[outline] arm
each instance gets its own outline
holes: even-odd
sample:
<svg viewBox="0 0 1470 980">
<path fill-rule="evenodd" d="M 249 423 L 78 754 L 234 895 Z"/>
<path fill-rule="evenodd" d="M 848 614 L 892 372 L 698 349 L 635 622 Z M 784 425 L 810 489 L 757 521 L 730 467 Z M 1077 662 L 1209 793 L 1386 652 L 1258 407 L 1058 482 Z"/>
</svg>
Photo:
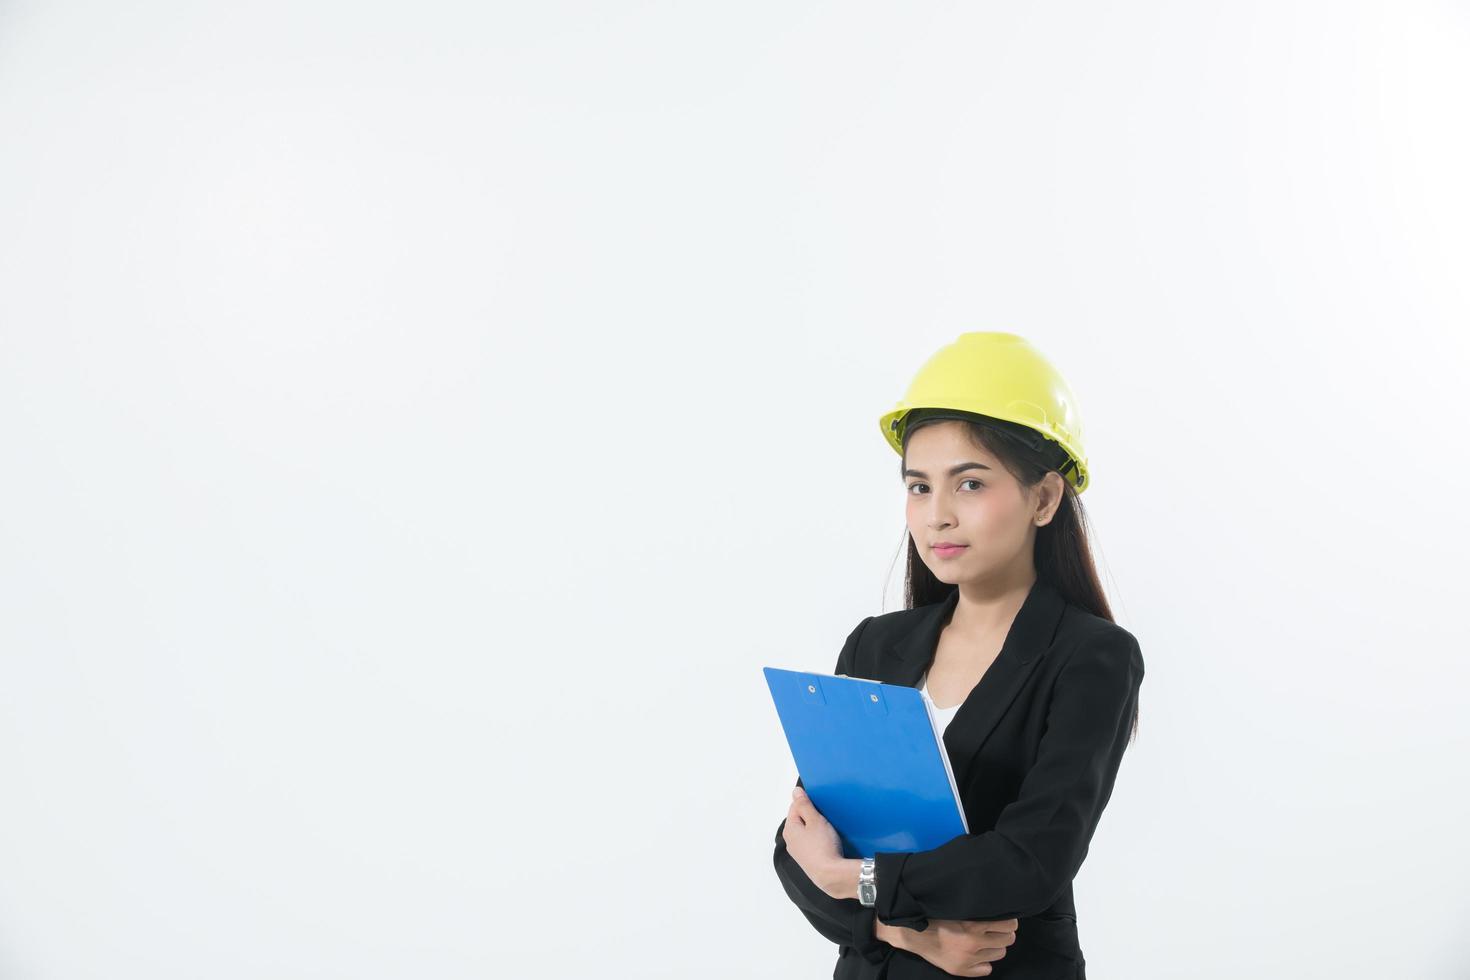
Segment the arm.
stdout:
<svg viewBox="0 0 1470 980">
<path fill-rule="evenodd" d="M 890 924 L 924 930 L 930 918 L 994 920 L 1032 915 L 1047 909 L 1077 873 L 1113 786 L 1145 668 L 1138 645 L 1130 633 L 1120 632 L 1083 640 L 1058 674 L 1036 760 L 1023 779 L 1017 799 L 1002 810 L 993 831 L 958 836 L 934 849 L 915 853 L 879 852 L 875 855 L 878 917 Z"/>
<path fill-rule="evenodd" d="M 784 818 L 775 834 L 774 868 L 789 898 L 821 934 L 834 943 L 852 946 L 870 962 L 881 963 L 893 949 L 876 935 L 875 908 L 862 906 L 856 897 L 856 877 L 852 897 L 839 899 L 831 897 L 812 881 L 787 851 L 783 835 L 785 824 Z M 849 673 L 861 633 L 872 617 L 868 617 L 858 624 L 848 637 L 839 655 L 834 673 Z M 796 785 L 803 785 L 798 777 Z"/>
</svg>

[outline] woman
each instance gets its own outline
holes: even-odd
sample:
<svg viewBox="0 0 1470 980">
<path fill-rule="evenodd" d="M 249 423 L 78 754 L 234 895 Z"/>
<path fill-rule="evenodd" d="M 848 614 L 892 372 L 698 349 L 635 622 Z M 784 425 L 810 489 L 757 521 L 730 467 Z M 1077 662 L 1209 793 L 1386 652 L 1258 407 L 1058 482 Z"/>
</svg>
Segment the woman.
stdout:
<svg viewBox="0 0 1470 980">
<path fill-rule="evenodd" d="M 908 526 L 907 609 L 865 618 L 849 633 L 833 672 L 925 689 L 935 712 L 971 832 L 923 853 L 879 852 L 865 859 L 844 859 L 836 831 L 804 794 L 800 780 L 775 839 L 774 866 L 787 894 L 820 933 L 840 946 L 834 978 L 937 978 L 949 975 L 1039 980 L 1086 980 L 1071 890 L 1136 725 L 1144 663 L 1134 635 L 1114 623 L 1091 558 L 1079 495 L 1089 484 L 1075 402 L 1062 377 L 1022 338 L 1005 332 L 966 333 L 926 362 L 898 407 L 880 418 L 888 442 L 900 454 Z"/>
</svg>

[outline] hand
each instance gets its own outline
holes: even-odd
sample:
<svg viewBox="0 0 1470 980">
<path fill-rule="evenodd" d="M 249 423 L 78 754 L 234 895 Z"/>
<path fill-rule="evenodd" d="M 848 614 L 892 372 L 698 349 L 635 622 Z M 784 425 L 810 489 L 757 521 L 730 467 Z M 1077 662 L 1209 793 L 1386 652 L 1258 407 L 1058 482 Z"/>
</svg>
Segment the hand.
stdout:
<svg viewBox="0 0 1470 980">
<path fill-rule="evenodd" d="M 946 973 L 966 977 L 989 976 L 993 968 L 990 963 L 1005 956 L 1005 948 L 1014 942 L 1018 925 L 1017 918 L 996 921 L 931 919 L 927 929 L 920 931 L 875 921 L 875 937 L 892 945 L 918 955 Z"/>
<path fill-rule="evenodd" d="M 849 863 L 855 868 L 861 863 L 856 859 L 845 859 L 842 854 L 840 838 L 834 827 L 820 813 L 801 787 L 794 787 L 793 798 L 782 833 L 788 852 L 810 879 L 830 895 L 836 880 L 847 877 L 843 871 Z M 850 897 L 856 897 L 857 871 L 851 873 Z M 849 897 L 846 892 L 832 897 Z"/>
</svg>

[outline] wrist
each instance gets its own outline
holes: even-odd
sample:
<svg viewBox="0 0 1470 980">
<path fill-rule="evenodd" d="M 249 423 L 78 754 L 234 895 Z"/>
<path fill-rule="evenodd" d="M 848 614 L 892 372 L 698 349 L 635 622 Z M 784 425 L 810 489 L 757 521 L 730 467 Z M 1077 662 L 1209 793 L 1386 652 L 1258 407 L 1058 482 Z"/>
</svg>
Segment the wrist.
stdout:
<svg viewBox="0 0 1470 980">
<path fill-rule="evenodd" d="M 849 859 L 843 858 L 834 862 L 830 867 L 824 887 L 828 895 L 835 898 L 858 898 L 858 882 L 862 859 Z"/>
</svg>

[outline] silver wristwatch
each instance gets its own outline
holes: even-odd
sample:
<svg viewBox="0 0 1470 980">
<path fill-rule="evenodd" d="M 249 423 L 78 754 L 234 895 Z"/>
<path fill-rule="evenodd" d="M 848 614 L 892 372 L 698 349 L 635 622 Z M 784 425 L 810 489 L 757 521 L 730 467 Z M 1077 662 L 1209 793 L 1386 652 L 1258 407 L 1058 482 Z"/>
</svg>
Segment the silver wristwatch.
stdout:
<svg viewBox="0 0 1470 980">
<path fill-rule="evenodd" d="M 870 857 L 862 859 L 859 876 L 858 891 L 858 898 L 862 906 L 871 907 L 876 904 L 877 894 L 875 876 L 875 858 Z"/>
</svg>

